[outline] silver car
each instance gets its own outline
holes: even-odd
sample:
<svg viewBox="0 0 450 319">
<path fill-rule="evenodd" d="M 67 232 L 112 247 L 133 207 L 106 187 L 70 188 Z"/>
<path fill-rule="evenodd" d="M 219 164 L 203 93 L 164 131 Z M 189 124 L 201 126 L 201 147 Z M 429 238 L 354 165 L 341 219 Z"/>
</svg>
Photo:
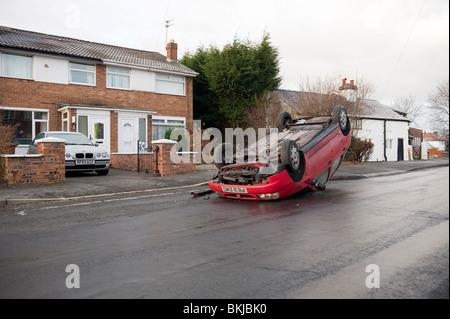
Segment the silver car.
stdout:
<svg viewBox="0 0 450 319">
<path fill-rule="evenodd" d="M 37 140 L 49 137 L 64 139 L 66 141 L 65 148 L 65 168 L 66 172 L 81 172 L 94 171 L 100 175 L 107 175 L 110 167 L 110 155 L 107 151 L 95 144 L 93 144 L 83 133 L 67 132 L 59 132 L 56 131 L 52 132 L 42 132 L 37 135 L 30 145 L 28 153 L 33 154 L 37 154 Z"/>
</svg>

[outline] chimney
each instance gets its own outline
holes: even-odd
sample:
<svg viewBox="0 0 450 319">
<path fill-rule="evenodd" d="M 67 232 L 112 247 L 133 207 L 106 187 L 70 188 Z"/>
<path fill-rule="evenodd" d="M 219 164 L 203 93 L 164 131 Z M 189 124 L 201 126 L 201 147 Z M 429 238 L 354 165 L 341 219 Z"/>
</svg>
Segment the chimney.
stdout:
<svg viewBox="0 0 450 319">
<path fill-rule="evenodd" d="M 347 83 L 347 78 L 343 78 L 345 79 L 342 79 L 342 84 L 339 88 L 340 91 L 347 90 L 357 90 L 357 85 L 356 87 L 355 82 L 354 80 L 350 80 L 350 83 Z"/>
<path fill-rule="evenodd" d="M 176 62 L 177 60 L 177 44 L 173 39 L 171 40 L 170 40 L 166 47 L 167 51 L 167 60 L 170 62 Z"/>
</svg>

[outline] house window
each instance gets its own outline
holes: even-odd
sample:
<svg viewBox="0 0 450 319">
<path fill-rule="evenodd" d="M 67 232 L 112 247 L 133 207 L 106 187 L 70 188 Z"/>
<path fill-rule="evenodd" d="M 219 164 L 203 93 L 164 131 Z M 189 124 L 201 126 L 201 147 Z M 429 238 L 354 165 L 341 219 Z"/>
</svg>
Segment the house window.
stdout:
<svg viewBox="0 0 450 319">
<path fill-rule="evenodd" d="M 128 69 L 119 68 L 115 67 L 107 67 L 107 88 L 126 89 L 130 89 L 130 70 Z"/>
<path fill-rule="evenodd" d="M 185 78 L 180 76 L 167 75 L 163 74 L 156 74 L 156 92 L 159 93 L 178 95 L 185 95 Z"/>
<path fill-rule="evenodd" d="M 357 130 L 362 130 L 362 120 L 360 119 L 355 119 L 353 120 L 352 121 L 352 129 Z"/>
<path fill-rule="evenodd" d="M 42 132 L 48 131 L 49 126 L 48 121 L 48 111 L 40 110 L 31 110 L 19 108 L 12 108 L 8 109 L 4 108 L 0 108 L 0 115 L 4 124 L 11 126 L 13 133 L 13 137 L 12 142 L 20 144 L 30 144 L 35 137 L 37 135 Z"/>
<path fill-rule="evenodd" d="M 66 111 L 62 113 L 62 131 L 69 131 L 69 125 L 68 121 L 69 113 L 70 112 Z"/>
<path fill-rule="evenodd" d="M 87 138 L 88 134 L 88 116 L 84 116 L 80 115 L 78 117 L 78 132 L 84 134 Z"/>
<path fill-rule="evenodd" d="M 147 122 L 145 118 L 139 118 L 139 141 L 144 142 L 148 141 L 147 140 Z"/>
<path fill-rule="evenodd" d="M 392 139 L 388 139 L 387 142 L 387 149 L 392 149 L 393 140 Z"/>
<path fill-rule="evenodd" d="M 33 112 L 34 133 L 34 136 L 42 132 L 44 132 L 48 131 L 48 112 Z"/>
<path fill-rule="evenodd" d="M 152 141 L 163 139 L 167 139 L 169 138 L 168 134 L 176 127 L 185 127 L 185 118 L 153 116 L 152 123 Z"/>
<path fill-rule="evenodd" d="M 70 83 L 77 84 L 90 85 L 94 86 L 95 84 L 95 66 L 93 65 L 89 65 L 74 63 L 69 63 Z"/>
<path fill-rule="evenodd" d="M 1 54 L 1 75 L 7 77 L 19 78 L 26 79 L 32 79 L 32 57 L 28 57 L 24 56 L 8 54 Z"/>
</svg>

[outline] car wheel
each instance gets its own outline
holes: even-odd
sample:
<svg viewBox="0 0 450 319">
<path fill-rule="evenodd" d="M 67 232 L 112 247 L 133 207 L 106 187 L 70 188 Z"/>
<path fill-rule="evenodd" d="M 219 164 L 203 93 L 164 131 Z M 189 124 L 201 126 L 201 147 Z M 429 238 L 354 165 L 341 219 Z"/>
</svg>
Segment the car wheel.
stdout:
<svg viewBox="0 0 450 319">
<path fill-rule="evenodd" d="M 234 156 L 235 152 L 236 154 L 236 149 L 234 145 L 229 143 L 223 143 L 219 145 L 214 149 L 214 157 L 213 155 L 214 165 L 219 169 L 220 169 L 224 166 L 236 163 Z"/>
<path fill-rule="evenodd" d="M 287 124 L 293 124 L 293 120 L 291 116 L 288 112 L 280 112 L 277 118 L 277 125 L 278 129 L 280 132 L 285 129 Z"/>
<path fill-rule="evenodd" d="M 301 158 L 299 150 L 297 145 L 295 141 L 291 140 L 287 140 L 282 144 L 281 151 L 281 161 L 286 167 L 287 171 L 291 173 L 295 173 L 299 172 L 301 165 Z"/>
<path fill-rule="evenodd" d="M 332 115 L 332 122 L 334 123 L 338 123 L 340 127 L 343 132 L 347 130 L 348 128 L 348 118 L 347 113 L 344 107 L 340 105 L 334 107 Z"/>
<path fill-rule="evenodd" d="M 107 175 L 109 173 L 109 169 L 105 170 L 97 170 L 96 173 L 101 176 Z"/>
</svg>

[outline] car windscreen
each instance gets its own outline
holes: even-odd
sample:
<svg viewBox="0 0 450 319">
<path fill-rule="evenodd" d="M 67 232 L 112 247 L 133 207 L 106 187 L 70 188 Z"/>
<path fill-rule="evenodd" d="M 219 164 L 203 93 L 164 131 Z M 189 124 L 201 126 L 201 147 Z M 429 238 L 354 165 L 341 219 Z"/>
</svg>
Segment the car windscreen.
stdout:
<svg viewBox="0 0 450 319">
<path fill-rule="evenodd" d="M 66 140 L 66 144 L 69 145 L 93 145 L 91 141 L 85 136 L 80 134 L 71 134 L 62 132 L 60 133 L 50 133 L 46 136 L 48 137 L 52 137 L 59 138 Z"/>
</svg>

